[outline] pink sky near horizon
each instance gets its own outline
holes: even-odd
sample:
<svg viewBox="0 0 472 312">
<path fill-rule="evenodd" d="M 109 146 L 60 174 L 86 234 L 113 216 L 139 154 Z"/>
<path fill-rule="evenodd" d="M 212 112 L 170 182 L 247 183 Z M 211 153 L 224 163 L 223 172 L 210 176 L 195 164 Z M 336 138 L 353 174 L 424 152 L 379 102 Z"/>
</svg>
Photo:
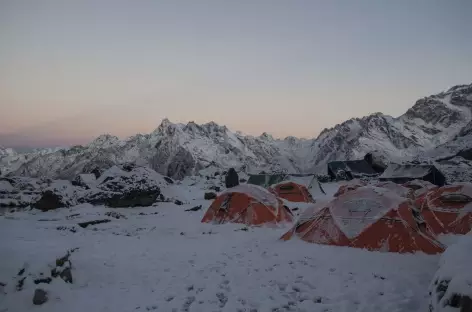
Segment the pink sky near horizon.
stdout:
<svg viewBox="0 0 472 312">
<path fill-rule="evenodd" d="M 468 15 L 472 2 L 459 0 L 455 7 L 438 0 L 412 2 L 405 0 L 387 3 L 329 1 L 259 1 L 251 3 L 204 0 L 198 2 L 176 1 L 135 1 L 117 0 L 64 2 L 60 0 L 5 0 L 0 3 L 0 128 L 0 145 L 26 147 L 62 146 L 88 143 L 100 134 L 107 133 L 123 138 L 139 133 L 149 133 L 158 127 L 163 118 L 182 123 L 193 121 L 200 123 L 212 121 L 236 131 L 256 135 L 266 132 L 281 138 L 291 135 L 309 138 L 316 137 L 320 131 L 350 118 L 381 112 L 395 117 L 404 113 L 419 98 L 440 92 L 453 85 L 472 83 L 472 43 L 469 38 L 472 21 Z"/>
</svg>

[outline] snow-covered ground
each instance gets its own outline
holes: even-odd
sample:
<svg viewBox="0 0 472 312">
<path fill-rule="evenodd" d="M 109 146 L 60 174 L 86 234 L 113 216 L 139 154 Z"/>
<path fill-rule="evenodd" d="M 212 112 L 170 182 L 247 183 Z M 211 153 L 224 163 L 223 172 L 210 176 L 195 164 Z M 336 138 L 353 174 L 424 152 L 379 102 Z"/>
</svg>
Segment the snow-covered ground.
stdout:
<svg viewBox="0 0 472 312">
<path fill-rule="evenodd" d="M 213 225 L 199 222 L 211 202 L 203 200 L 202 182 L 187 179 L 179 186 L 175 185 L 162 192 L 172 192 L 186 203 L 180 206 L 173 203 L 158 203 L 151 207 L 123 209 L 112 209 L 101 206 L 95 207 L 87 204 L 45 212 L 37 210 L 9 213 L 0 216 L 0 284 L 0 312 L 43 311 L 51 312 L 98 311 L 122 312 L 137 311 L 187 311 L 191 312 L 234 311 L 308 311 L 427 311 L 429 302 L 428 287 L 438 267 L 439 256 L 413 255 L 373 252 L 350 248 L 316 245 L 297 240 L 279 241 L 280 236 L 291 226 L 250 228 L 235 224 Z M 79 248 L 71 254 L 73 284 L 65 283 L 61 278 L 53 278 L 50 284 L 34 284 L 34 279 L 49 277 L 56 260 L 75 248 Z M 32 305 L 35 288 L 41 288 L 49 292 L 49 301 L 40 306 Z M 77 223 L 98 219 L 108 219 L 112 221 L 82 228 Z M 338 189 L 336 184 L 323 184 L 330 195 Z M 26 276 L 21 292 L 15 288 L 19 281 Z M 200 211 L 184 211 L 199 205 L 203 205 Z M 177 195 L 179 188 L 186 191 Z M 24 268 L 24 273 L 17 275 Z"/>
</svg>

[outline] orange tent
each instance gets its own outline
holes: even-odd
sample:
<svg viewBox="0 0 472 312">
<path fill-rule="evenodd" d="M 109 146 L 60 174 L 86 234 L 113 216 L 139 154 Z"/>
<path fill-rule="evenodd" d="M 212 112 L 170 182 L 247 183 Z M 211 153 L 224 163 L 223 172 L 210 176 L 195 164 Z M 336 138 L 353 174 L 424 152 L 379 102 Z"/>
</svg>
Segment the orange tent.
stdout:
<svg viewBox="0 0 472 312">
<path fill-rule="evenodd" d="M 280 238 L 286 240 L 296 236 L 307 242 L 339 246 L 346 246 L 371 250 L 405 253 L 421 251 L 430 255 L 444 251 L 442 244 L 437 241 L 428 233 L 420 229 L 413 215 L 412 208 L 408 200 L 381 188 L 369 186 L 360 188 L 348 192 L 329 202 L 318 203 L 306 210 L 292 229 Z"/>
<path fill-rule="evenodd" d="M 346 182 L 341 185 L 340 186 L 338 190 L 338 191 L 332 196 L 337 197 L 350 191 L 357 189 L 357 188 L 362 187 L 366 185 L 366 183 L 358 179 L 353 179 L 353 180 Z"/>
<path fill-rule="evenodd" d="M 457 234 L 465 234 L 472 230 L 472 183 L 462 183 L 433 189 L 419 197 L 415 202 L 416 207 L 420 210 L 422 216 L 427 224 L 435 234 L 444 234 L 448 233 Z"/>
<path fill-rule="evenodd" d="M 278 198 L 267 190 L 259 186 L 250 184 L 240 184 L 238 186 L 228 189 L 217 197 L 208 209 L 201 222 L 208 223 L 218 223 L 218 224 L 230 222 L 237 223 L 241 223 L 249 225 L 258 225 L 266 223 L 292 222 L 292 214 L 289 209 L 284 206 L 282 200 Z"/>
<path fill-rule="evenodd" d="M 314 201 L 311 195 L 306 187 L 302 185 L 289 181 L 285 181 L 270 187 L 269 191 L 273 193 L 279 197 L 287 200 L 293 202 L 305 202 L 309 203 Z"/>
</svg>

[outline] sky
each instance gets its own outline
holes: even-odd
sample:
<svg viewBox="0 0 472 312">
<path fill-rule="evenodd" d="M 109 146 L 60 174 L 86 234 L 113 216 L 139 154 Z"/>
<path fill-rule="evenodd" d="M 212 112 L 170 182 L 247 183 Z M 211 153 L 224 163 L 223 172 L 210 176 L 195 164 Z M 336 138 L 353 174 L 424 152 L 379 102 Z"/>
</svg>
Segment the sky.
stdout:
<svg viewBox="0 0 472 312">
<path fill-rule="evenodd" d="M 158 127 L 163 117 L 175 122 L 215 122 L 254 136 L 267 131 L 275 136 L 316 137 L 320 131 L 350 118 L 381 112 L 394 116 L 400 116 L 421 97 L 440 92 L 453 85 L 472 83 L 472 18 L 472 0 L 400 0 L 396 1 L 300 0 L 197 0 L 100 0 L 1 0 L 0 5 L 0 145 L 42 147 L 84 144 L 101 134 L 108 133 L 124 138 L 139 133 L 149 133 Z"/>
</svg>

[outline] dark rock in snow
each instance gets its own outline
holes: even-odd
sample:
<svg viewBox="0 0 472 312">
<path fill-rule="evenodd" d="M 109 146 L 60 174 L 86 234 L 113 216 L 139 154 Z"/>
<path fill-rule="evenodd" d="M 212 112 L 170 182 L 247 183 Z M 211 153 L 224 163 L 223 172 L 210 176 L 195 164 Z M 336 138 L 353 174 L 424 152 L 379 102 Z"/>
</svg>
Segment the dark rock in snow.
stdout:
<svg viewBox="0 0 472 312">
<path fill-rule="evenodd" d="M 210 190 L 215 190 L 213 191 L 219 192 L 221 190 L 219 186 L 213 186 L 215 185 L 209 187 Z"/>
<path fill-rule="evenodd" d="M 67 207 L 67 203 L 64 203 L 63 198 L 61 195 L 55 193 L 51 190 L 46 190 L 42 195 L 40 199 L 34 204 L 34 207 L 43 211 L 53 210 L 59 208 Z"/>
<path fill-rule="evenodd" d="M 17 276 L 22 276 L 24 274 L 25 270 L 25 268 L 23 268 L 18 272 Z"/>
<path fill-rule="evenodd" d="M 213 192 L 206 192 L 204 195 L 204 199 L 207 200 L 211 200 L 216 198 L 217 196 L 217 194 Z"/>
<path fill-rule="evenodd" d="M 97 220 L 84 222 L 78 223 L 79 226 L 83 228 L 85 228 L 89 226 L 90 225 L 94 225 L 103 223 L 107 223 L 111 221 L 112 220 L 107 219 L 103 219 L 101 220 Z"/>
<path fill-rule="evenodd" d="M 247 180 L 243 178 L 242 177 L 239 181 L 240 183 L 244 183 L 248 181 Z"/>
<path fill-rule="evenodd" d="M 192 208 L 184 210 L 187 211 L 197 211 L 201 209 L 202 207 L 202 205 L 198 205 L 200 206 L 196 206 Z"/>
<path fill-rule="evenodd" d="M 71 268 L 69 267 L 67 268 L 66 268 L 58 275 L 67 283 L 73 283 L 73 279 L 72 277 Z"/>
<path fill-rule="evenodd" d="M 117 212 L 112 211 L 110 212 L 106 212 L 105 215 L 109 217 L 112 217 L 116 219 L 121 219 L 119 218 L 127 219 L 126 216 Z"/>
<path fill-rule="evenodd" d="M 165 176 L 163 177 L 166 182 L 170 184 L 174 184 L 174 181 L 169 177 Z"/>
<path fill-rule="evenodd" d="M 41 305 L 47 302 L 48 300 L 48 293 L 44 290 L 39 288 L 35 290 L 33 298 L 33 304 L 36 305 Z"/>
<path fill-rule="evenodd" d="M 143 167 L 131 166 L 127 166 L 127 170 L 132 170 L 128 172 L 116 166 L 106 171 L 98 181 L 97 188 L 87 194 L 82 200 L 95 205 L 104 205 L 115 208 L 122 207 L 127 207 L 150 206 L 156 202 L 157 198 L 161 195 L 159 186 L 157 184 L 156 179 L 157 173 L 151 169 Z"/>
<path fill-rule="evenodd" d="M 23 288 L 25 279 L 27 278 L 25 277 L 21 278 L 23 279 L 18 280 L 17 284 L 16 285 L 16 289 L 17 291 L 21 291 Z"/>
<path fill-rule="evenodd" d="M 47 284 L 51 283 L 52 279 L 53 278 L 48 277 L 46 278 L 42 278 L 36 279 L 34 280 L 34 284 L 46 283 Z"/>
<path fill-rule="evenodd" d="M 174 203 L 177 205 L 183 205 L 183 202 L 179 200 L 175 200 Z"/>
</svg>

